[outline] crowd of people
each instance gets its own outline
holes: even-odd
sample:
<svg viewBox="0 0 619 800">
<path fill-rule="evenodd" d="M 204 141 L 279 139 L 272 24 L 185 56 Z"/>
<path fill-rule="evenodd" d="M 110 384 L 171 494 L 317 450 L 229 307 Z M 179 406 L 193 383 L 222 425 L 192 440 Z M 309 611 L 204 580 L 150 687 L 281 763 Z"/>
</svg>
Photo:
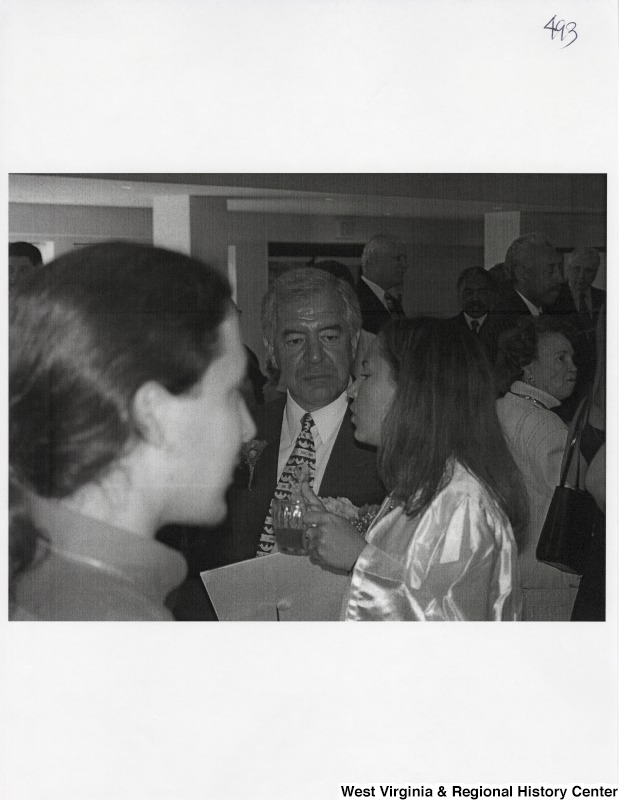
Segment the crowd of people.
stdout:
<svg viewBox="0 0 619 800">
<path fill-rule="evenodd" d="M 604 447 L 605 429 L 605 318 L 603 294 L 592 288 L 600 259 L 595 248 L 575 248 L 568 258 L 565 278 L 559 255 L 546 236 L 530 232 L 512 242 L 501 265 L 464 268 L 455 286 L 461 312 L 454 318 L 407 317 L 401 296 L 408 265 L 405 245 L 393 237 L 378 234 L 365 245 L 358 282 L 332 262 L 287 271 L 269 286 L 260 311 L 270 376 L 264 377 L 256 356 L 244 346 L 229 286 L 216 271 L 184 255 L 148 246 L 117 242 L 87 247 L 12 279 L 10 307 L 10 615 L 12 619 L 216 619 L 198 574 L 203 570 L 276 553 L 271 510 L 273 499 L 289 495 L 291 474 L 302 464 L 307 548 L 315 565 L 350 575 L 340 618 L 350 620 L 601 620 L 605 613 Z M 581 452 L 589 489 L 599 508 L 589 559 L 581 579 L 536 561 L 536 546 L 560 471 L 571 417 L 586 402 L 589 414 Z M 357 507 L 375 504 L 379 509 L 365 532 L 326 508 L 320 497 L 346 498 Z M 260 442 L 259 458 L 250 466 L 238 463 L 242 445 Z"/>
</svg>

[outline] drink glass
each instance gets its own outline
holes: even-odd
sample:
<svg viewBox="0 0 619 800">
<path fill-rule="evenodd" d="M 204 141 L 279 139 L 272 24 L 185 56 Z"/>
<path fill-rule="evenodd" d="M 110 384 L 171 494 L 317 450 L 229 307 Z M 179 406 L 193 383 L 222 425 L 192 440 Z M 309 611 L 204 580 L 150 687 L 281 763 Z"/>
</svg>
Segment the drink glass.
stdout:
<svg viewBox="0 0 619 800">
<path fill-rule="evenodd" d="M 273 528 L 279 551 L 286 554 L 295 555 L 307 555 L 305 536 L 306 527 L 303 518 L 306 507 L 305 502 L 301 499 L 276 500 L 272 503 Z"/>
</svg>

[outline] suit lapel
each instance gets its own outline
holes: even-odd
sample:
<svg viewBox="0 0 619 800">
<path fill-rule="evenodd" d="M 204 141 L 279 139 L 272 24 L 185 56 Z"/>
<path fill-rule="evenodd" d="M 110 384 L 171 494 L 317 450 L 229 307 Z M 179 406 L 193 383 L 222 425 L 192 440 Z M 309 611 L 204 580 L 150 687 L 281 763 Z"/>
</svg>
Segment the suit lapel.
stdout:
<svg viewBox="0 0 619 800">
<path fill-rule="evenodd" d="M 285 398 L 254 409 L 254 418 L 257 428 L 256 439 L 268 442 L 256 464 L 251 489 L 249 487 L 249 470 L 245 466 L 238 474 L 230 498 L 229 518 L 232 528 L 232 535 L 228 543 L 230 553 L 226 563 L 254 558 L 262 529 L 277 482 L 277 470 L 282 419 L 285 402 Z"/>
<path fill-rule="evenodd" d="M 598 311 L 599 312 L 606 299 L 606 292 L 593 287 L 591 288 L 592 308 L 595 315 Z"/>
<path fill-rule="evenodd" d="M 508 304 L 508 310 L 515 314 L 522 315 L 532 315 L 527 305 L 519 294 L 513 289 Z"/>
<path fill-rule="evenodd" d="M 333 496 L 334 486 L 337 484 L 341 466 L 345 461 L 345 456 L 347 449 L 347 424 L 350 414 L 349 408 L 347 409 L 339 429 L 337 437 L 332 449 L 331 453 L 320 487 L 320 495 L 324 497 Z"/>
<path fill-rule="evenodd" d="M 359 286 L 360 293 L 364 308 L 368 311 L 374 313 L 380 312 L 384 313 L 388 313 L 388 311 L 371 289 L 367 285 L 364 281 L 360 279 Z"/>
<path fill-rule="evenodd" d="M 367 285 L 360 279 L 357 285 L 357 293 L 361 310 L 363 323 L 363 328 L 373 333 L 377 333 L 390 318 L 390 314 L 385 307 Z"/>
<path fill-rule="evenodd" d="M 256 466 L 254 478 L 256 487 L 270 492 L 269 499 L 271 498 L 277 483 L 277 470 L 282 421 L 286 400 L 282 399 L 257 409 L 255 416 L 258 439 L 266 440 L 267 444 Z"/>
<path fill-rule="evenodd" d="M 320 488 L 320 495 L 324 497 L 351 496 L 351 476 L 355 476 L 355 494 L 360 492 L 363 496 L 363 487 L 368 483 L 372 491 L 376 492 L 375 483 L 379 481 L 376 472 L 376 455 L 374 450 L 362 447 L 355 442 L 350 408 L 347 408 L 329 459 Z"/>
</svg>

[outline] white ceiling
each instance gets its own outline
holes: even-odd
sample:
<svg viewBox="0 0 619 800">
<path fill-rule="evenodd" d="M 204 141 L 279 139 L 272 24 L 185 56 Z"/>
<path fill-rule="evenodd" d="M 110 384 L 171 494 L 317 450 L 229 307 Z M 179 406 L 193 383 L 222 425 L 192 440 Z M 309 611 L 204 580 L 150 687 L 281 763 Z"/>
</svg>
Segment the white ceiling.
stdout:
<svg viewBox="0 0 619 800">
<path fill-rule="evenodd" d="M 152 208 L 155 196 L 164 195 L 194 195 L 226 198 L 228 210 L 232 212 L 244 212 L 335 215 L 340 216 L 383 216 L 425 218 L 478 218 L 489 212 L 514 210 L 537 211 L 549 210 L 543 205 L 512 203 L 498 204 L 494 201 L 444 199 L 310 192 L 291 190 L 203 185 L 111 180 L 24 174 L 9 175 L 9 202 L 28 203 Z"/>
<path fill-rule="evenodd" d="M 314 193 L 284 192 L 279 190 L 182 184 L 111 180 L 22 174 L 11 174 L 9 178 L 9 202 L 79 205 L 87 205 L 152 208 L 154 197 L 160 195 L 194 195 L 218 197 L 279 197 L 293 195 L 297 197 L 306 194 L 314 198 Z"/>
</svg>

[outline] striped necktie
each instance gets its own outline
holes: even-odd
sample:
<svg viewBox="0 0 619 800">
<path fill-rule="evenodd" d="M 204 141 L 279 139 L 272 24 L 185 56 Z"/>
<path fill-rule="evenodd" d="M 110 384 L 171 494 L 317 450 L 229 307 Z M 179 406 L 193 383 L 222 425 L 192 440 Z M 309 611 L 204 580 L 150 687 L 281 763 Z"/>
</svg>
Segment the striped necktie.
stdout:
<svg viewBox="0 0 619 800">
<path fill-rule="evenodd" d="M 292 451 L 285 465 L 276 487 L 273 499 L 285 500 L 289 498 L 292 485 L 296 480 L 297 467 L 305 464 L 309 466 L 311 479 L 315 473 L 316 456 L 314 439 L 311 430 L 314 422 L 310 413 L 305 413 L 301 420 L 301 431 L 297 438 Z M 275 543 L 272 520 L 272 502 L 266 517 L 256 556 L 264 556 L 272 553 Z"/>
</svg>

